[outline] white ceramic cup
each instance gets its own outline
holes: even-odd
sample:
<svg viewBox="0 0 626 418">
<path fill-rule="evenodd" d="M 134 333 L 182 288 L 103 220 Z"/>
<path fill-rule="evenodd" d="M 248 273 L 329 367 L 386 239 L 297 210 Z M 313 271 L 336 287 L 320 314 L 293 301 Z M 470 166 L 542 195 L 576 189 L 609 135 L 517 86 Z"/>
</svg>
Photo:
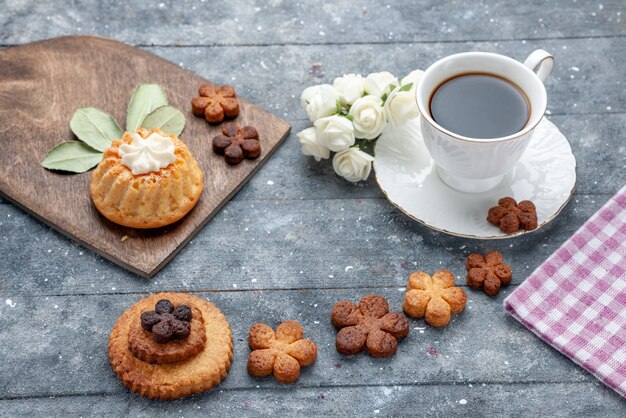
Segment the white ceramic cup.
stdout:
<svg viewBox="0 0 626 418">
<path fill-rule="evenodd" d="M 451 55 L 432 64 L 424 73 L 416 90 L 416 97 L 420 115 L 421 132 L 428 150 L 435 163 L 437 171 L 442 180 L 451 187 L 460 191 L 474 193 L 486 191 L 497 186 L 522 155 L 528 144 L 535 128 L 543 118 L 547 105 L 546 91 L 543 83 L 551 73 L 554 63 L 554 57 L 545 51 L 540 49 L 533 52 L 523 64 L 509 57 L 493 53 L 479 52 L 468 52 Z M 487 139 L 465 137 L 445 129 L 434 121 L 430 112 L 430 100 L 436 89 L 444 82 L 456 76 L 468 73 L 494 74 L 510 81 L 520 88 L 528 98 L 530 106 L 530 116 L 523 130 L 506 137 Z"/>
</svg>

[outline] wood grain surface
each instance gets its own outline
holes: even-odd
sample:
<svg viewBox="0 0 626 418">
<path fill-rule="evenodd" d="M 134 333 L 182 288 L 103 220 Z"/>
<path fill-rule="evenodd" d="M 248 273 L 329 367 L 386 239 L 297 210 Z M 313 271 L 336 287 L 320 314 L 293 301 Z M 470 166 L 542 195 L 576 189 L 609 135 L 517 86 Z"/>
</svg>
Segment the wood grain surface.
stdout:
<svg viewBox="0 0 626 418">
<path fill-rule="evenodd" d="M 257 160 L 246 160 L 236 166 L 228 166 L 222 157 L 211 152 L 211 138 L 220 132 L 221 126 L 212 126 L 191 113 L 190 101 L 196 95 L 197 87 L 206 81 L 174 64 L 136 48 L 108 39 L 86 36 L 68 36 L 0 51 L 0 194 L 66 235 L 114 262 L 145 277 L 151 277 L 171 259 L 255 173 L 287 135 L 291 127 L 287 122 L 240 98 L 240 116 L 234 121 L 240 125 L 254 125 L 260 133 L 262 154 Z M 204 191 L 196 207 L 180 221 L 167 227 L 151 230 L 139 230 L 116 225 L 100 215 L 90 199 L 88 190 L 91 173 L 67 174 L 45 170 L 39 164 L 54 145 L 74 138 L 68 124 L 76 107 L 93 106 L 112 114 L 123 128 L 125 122 L 127 105 L 134 87 L 141 83 L 158 83 L 166 90 L 171 104 L 181 110 L 186 115 L 186 127 L 181 137 L 198 161 L 204 174 Z"/>
</svg>

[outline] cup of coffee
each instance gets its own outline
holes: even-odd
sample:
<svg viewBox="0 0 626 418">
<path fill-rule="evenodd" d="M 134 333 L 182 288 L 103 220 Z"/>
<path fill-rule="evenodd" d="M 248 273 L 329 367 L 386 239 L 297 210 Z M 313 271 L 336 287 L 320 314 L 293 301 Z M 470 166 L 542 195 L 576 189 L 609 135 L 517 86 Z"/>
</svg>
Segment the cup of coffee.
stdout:
<svg viewBox="0 0 626 418">
<path fill-rule="evenodd" d="M 482 192 L 497 186 L 522 155 L 532 137 L 533 131 L 542 119 L 547 108 L 547 97 L 544 82 L 552 70 L 554 62 L 553 56 L 543 50 L 536 50 L 522 63 L 500 54 L 481 52 L 468 52 L 451 55 L 432 64 L 424 73 L 416 90 L 416 97 L 420 115 L 421 132 L 428 150 L 435 163 L 437 171 L 442 180 L 451 187 L 463 192 Z"/>
</svg>

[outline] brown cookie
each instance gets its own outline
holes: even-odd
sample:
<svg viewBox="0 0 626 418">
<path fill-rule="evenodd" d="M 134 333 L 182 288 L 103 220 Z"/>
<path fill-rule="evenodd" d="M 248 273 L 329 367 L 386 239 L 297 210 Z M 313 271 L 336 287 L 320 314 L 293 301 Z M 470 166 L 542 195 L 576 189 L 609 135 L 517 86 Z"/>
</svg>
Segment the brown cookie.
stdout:
<svg viewBox="0 0 626 418">
<path fill-rule="evenodd" d="M 502 231 L 508 234 L 514 233 L 520 230 L 530 231 L 538 228 L 538 220 L 535 205 L 530 201 L 526 200 L 522 201 L 518 204 L 512 197 L 505 197 L 498 200 L 498 205 L 489 209 L 487 221 L 492 224 L 500 227 Z"/>
<path fill-rule="evenodd" d="M 247 365 L 248 373 L 255 377 L 265 377 L 271 374 L 280 382 L 287 384 L 294 383 L 299 379 L 301 366 L 308 366 L 316 362 L 317 352 L 317 345 L 309 339 L 303 339 L 303 329 L 297 321 L 289 320 L 280 324 L 275 332 L 267 325 L 260 323 L 253 324 L 249 333 L 249 344 L 252 351 L 249 356 Z"/>
<path fill-rule="evenodd" d="M 467 259 L 466 266 L 468 272 L 467 277 L 467 284 L 472 288 L 482 288 L 485 294 L 489 296 L 496 296 L 500 289 L 501 285 L 505 285 L 509 284 L 512 278 L 512 271 L 509 265 L 504 263 L 502 254 L 494 251 L 484 255 L 478 254 L 470 254 Z"/>
<path fill-rule="evenodd" d="M 383 296 L 375 295 L 366 295 L 361 300 L 358 306 L 352 302 L 346 300 L 337 302 L 334 306 L 331 315 L 331 320 L 334 326 L 339 329 L 336 338 L 336 349 L 340 354 L 349 355 L 357 354 L 365 348 L 368 353 L 375 357 L 387 357 L 396 353 L 398 341 L 407 336 L 409 332 L 409 326 L 408 319 L 403 314 L 396 312 L 389 312 L 389 306 L 387 301 Z"/>
<path fill-rule="evenodd" d="M 213 151 L 220 155 L 224 155 L 226 162 L 231 165 L 235 165 L 241 162 L 244 158 L 249 159 L 257 159 L 261 154 L 261 149 L 259 135 L 256 129 L 251 126 L 246 126 L 239 128 L 235 123 L 227 123 L 222 126 L 222 134 L 214 137 L 212 143 Z"/>
<path fill-rule="evenodd" d="M 420 271 L 412 273 L 409 278 L 403 309 L 405 313 L 412 317 L 417 318 L 424 317 L 427 323 L 435 327 L 445 326 L 450 322 L 452 313 L 458 314 L 462 312 L 466 303 L 467 297 L 465 291 L 458 287 L 454 287 L 454 277 L 448 270 L 440 270 L 434 273 L 432 277 L 428 274 Z"/>
<path fill-rule="evenodd" d="M 189 294 L 168 292 L 149 296 L 135 303 L 120 316 L 112 329 L 109 341 L 109 360 L 114 371 L 123 384 L 143 397 L 163 399 L 174 399 L 205 391 L 219 384 L 228 372 L 233 356 L 232 334 L 226 318 L 217 307 L 204 299 Z M 183 304 L 197 308 L 202 316 L 206 338 L 204 349 L 197 354 L 185 360 L 172 364 L 151 364 L 143 361 L 133 355 L 129 348 L 129 337 L 131 330 L 141 313 L 153 309 L 156 302 L 162 299 L 167 299 L 177 306 Z"/>
<path fill-rule="evenodd" d="M 202 315 L 199 309 L 191 307 L 193 314 L 190 324 L 190 333 L 185 339 L 173 339 L 164 343 L 156 342 L 149 331 L 145 330 L 142 326 L 140 320 L 135 320 L 131 326 L 128 337 L 128 348 L 133 355 L 142 361 L 153 364 L 167 364 L 176 363 L 187 359 L 197 354 L 205 348 L 206 334 Z"/>
<path fill-rule="evenodd" d="M 198 88 L 199 97 L 192 98 L 192 112 L 197 116 L 204 116 L 207 121 L 212 124 L 219 124 L 226 118 L 233 119 L 239 115 L 239 103 L 234 88 L 228 85 L 218 86 L 212 83 L 205 83 Z"/>
</svg>

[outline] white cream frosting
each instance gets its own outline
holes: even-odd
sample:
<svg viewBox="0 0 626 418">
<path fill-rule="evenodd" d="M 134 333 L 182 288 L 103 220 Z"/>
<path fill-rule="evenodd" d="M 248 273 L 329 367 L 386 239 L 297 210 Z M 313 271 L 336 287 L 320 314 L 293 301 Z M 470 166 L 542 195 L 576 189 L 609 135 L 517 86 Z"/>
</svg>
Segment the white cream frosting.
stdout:
<svg viewBox="0 0 626 418">
<path fill-rule="evenodd" d="M 152 171 L 156 172 L 174 162 L 176 159 L 174 152 L 175 147 L 171 138 L 152 132 L 145 140 L 137 133 L 133 134 L 133 141 L 129 144 L 123 143 L 119 148 L 119 153 L 122 158 L 122 164 L 129 168 L 134 175 L 144 174 Z"/>
</svg>

